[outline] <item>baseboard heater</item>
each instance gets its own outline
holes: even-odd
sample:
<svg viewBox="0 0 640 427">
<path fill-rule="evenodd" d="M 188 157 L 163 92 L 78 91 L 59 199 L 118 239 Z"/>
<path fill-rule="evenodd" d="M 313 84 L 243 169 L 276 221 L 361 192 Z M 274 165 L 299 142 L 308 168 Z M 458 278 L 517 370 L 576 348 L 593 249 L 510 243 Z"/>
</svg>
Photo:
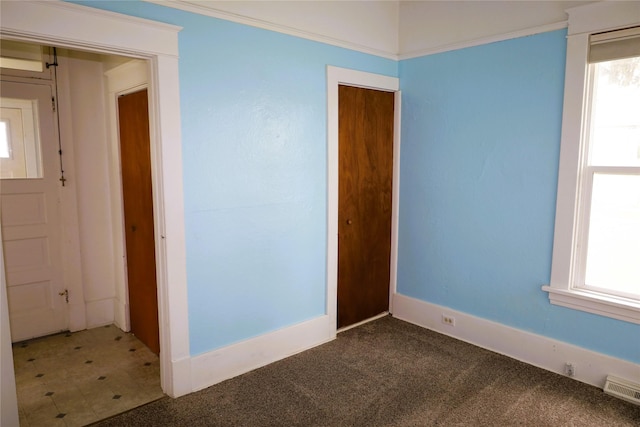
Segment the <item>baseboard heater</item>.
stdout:
<svg viewBox="0 0 640 427">
<path fill-rule="evenodd" d="M 608 375 L 606 381 L 604 388 L 604 392 L 611 395 L 635 404 L 640 406 L 640 384 L 636 383 L 610 375 Z"/>
</svg>

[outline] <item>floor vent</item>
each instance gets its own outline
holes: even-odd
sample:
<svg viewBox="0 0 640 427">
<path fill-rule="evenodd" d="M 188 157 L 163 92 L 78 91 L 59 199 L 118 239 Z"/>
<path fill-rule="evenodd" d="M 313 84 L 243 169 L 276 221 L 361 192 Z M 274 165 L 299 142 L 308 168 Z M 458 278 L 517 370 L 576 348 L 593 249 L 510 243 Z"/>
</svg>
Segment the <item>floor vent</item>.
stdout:
<svg viewBox="0 0 640 427">
<path fill-rule="evenodd" d="M 604 392 L 637 405 L 640 405 L 640 384 L 609 375 L 607 378 L 604 388 Z"/>
</svg>

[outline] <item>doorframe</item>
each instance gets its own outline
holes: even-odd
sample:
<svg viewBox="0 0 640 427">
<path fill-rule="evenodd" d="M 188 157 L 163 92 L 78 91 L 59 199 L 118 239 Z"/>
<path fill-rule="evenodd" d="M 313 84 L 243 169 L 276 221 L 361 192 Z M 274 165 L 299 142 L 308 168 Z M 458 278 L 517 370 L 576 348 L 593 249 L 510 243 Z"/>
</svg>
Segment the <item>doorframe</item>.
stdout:
<svg viewBox="0 0 640 427">
<path fill-rule="evenodd" d="M 327 137 L 328 143 L 327 176 L 327 289 L 326 310 L 329 320 L 330 335 L 335 337 L 337 330 L 337 293 L 338 271 L 338 206 L 339 162 L 339 130 L 338 126 L 339 110 L 339 102 L 338 89 L 339 85 L 351 86 L 394 93 L 394 126 L 393 149 L 393 172 L 392 195 L 390 275 L 389 280 L 389 313 L 393 311 L 393 300 L 397 286 L 398 227 L 400 160 L 401 93 L 399 87 L 399 78 L 342 68 L 328 65 L 327 70 Z"/>
<path fill-rule="evenodd" d="M 1 2 L 2 22 L 0 34 L 3 38 L 108 54 L 135 57 L 148 60 L 150 71 L 150 108 L 153 112 L 152 145 L 152 170 L 154 217 L 154 230 L 158 238 L 156 242 L 160 336 L 161 344 L 160 363 L 161 385 L 164 392 L 175 398 L 191 392 L 187 290 L 182 159 L 181 151 L 180 102 L 178 67 L 178 33 L 181 27 L 63 2 Z M 3 352 L 2 359 L 12 360 L 12 354 Z M 46 16 L 46 20 L 34 18 Z"/>
</svg>

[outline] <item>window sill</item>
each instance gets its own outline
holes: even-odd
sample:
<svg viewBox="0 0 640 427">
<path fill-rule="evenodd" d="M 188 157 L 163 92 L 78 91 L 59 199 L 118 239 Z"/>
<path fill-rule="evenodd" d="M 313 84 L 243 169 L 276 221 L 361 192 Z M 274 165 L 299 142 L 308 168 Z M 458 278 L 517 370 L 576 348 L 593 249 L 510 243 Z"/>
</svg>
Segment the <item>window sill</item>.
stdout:
<svg viewBox="0 0 640 427">
<path fill-rule="evenodd" d="M 542 290 L 548 292 L 551 304 L 557 305 L 583 311 L 633 323 L 640 324 L 640 302 L 632 300 L 627 298 L 617 297 L 596 292 L 583 290 L 571 290 L 555 288 L 548 286 L 543 286 Z"/>
</svg>

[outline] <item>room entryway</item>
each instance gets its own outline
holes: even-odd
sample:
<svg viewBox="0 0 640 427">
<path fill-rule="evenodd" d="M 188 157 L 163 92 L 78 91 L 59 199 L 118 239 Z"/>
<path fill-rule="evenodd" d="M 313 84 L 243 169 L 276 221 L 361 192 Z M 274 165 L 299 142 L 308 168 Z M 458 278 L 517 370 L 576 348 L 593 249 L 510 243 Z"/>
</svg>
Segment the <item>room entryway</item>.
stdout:
<svg viewBox="0 0 640 427">
<path fill-rule="evenodd" d="M 156 273 L 149 120 L 148 90 L 137 88 L 121 96 L 105 97 L 104 74 L 132 62 L 129 58 L 36 46 L 37 50 L 54 53 L 44 59 L 49 66 L 34 79 L 21 69 L 2 68 L 2 137 L 0 141 L 2 214 L 2 242 L 6 265 L 7 291 L 19 416 L 23 426 L 85 425 L 162 397 Z M 116 118 L 113 131 L 108 132 L 105 111 Z M 70 266 L 82 274 L 73 276 Z M 25 49 L 32 45 L 13 43 Z"/>
<path fill-rule="evenodd" d="M 178 27 L 146 20 L 142 23 L 129 17 L 97 9 L 54 2 L 2 2 L 3 34 L 9 34 L 14 41 L 56 45 L 71 49 L 84 49 L 98 55 L 113 55 L 121 53 L 145 60 L 153 77 L 148 88 L 153 95 L 150 106 L 153 146 L 152 153 L 155 221 L 157 240 L 156 255 L 162 268 L 158 270 L 159 323 L 163 346 L 160 356 L 160 374 L 164 391 L 173 396 L 188 393 L 191 379 L 183 375 L 170 375 L 188 362 L 189 350 L 188 317 L 187 307 L 183 189 L 182 180 L 180 109 L 177 101 L 180 97 L 178 74 Z M 2 318 L 2 372 L 12 372 L 12 356 L 9 338 L 6 293 L 0 294 Z M 3 376 L 3 403 L 2 420 L 14 424 L 17 419 L 15 382 Z M 80 129 L 66 128 L 67 132 L 85 131 L 94 132 L 85 141 L 92 141 L 97 129 L 78 119 Z M 78 305 L 71 320 L 82 322 L 81 315 L 89 311 Z M 109 308 L 114 306 L 107 301 L 103 306 L 107 309 L 96 314 L 110 318 Z M 95 170 L 92 163 L 76 162 L 91 170 Z M 87 186 L 98 194 L 102 189 L 100 185 Z M 86 96 L 84 88 L 73 92 L 80 96 Z M 48 16 L 45 20 L 27 19 L 34 16 Z M 121 306 L 115 306 L 115 315 L 122 314 Z M 92 230 L 106 230 L 99 227 L 87 227 Z M 170 179 L 171 185 L 161 185 Z M 175 161 L 161 162 L 161 158 Z M 74 78 L 70 82 L 75 84 L 79 81 Z M 117 229 L 104 231 L 117 233 Z M 114 269 L 104 269 L 107 274 Z M 97 273 L 98 279 L 105 276 Z M 2 286 L 7 286 L 3 277 Z M 5 256 L 2 248 L 0 255 Z"/>
</svg>

